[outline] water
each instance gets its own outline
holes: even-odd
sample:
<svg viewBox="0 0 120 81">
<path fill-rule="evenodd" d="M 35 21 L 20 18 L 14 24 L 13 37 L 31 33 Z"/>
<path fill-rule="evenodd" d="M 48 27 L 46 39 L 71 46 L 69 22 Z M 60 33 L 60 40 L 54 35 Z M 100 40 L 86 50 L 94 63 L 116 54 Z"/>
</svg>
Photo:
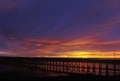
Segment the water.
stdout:
<svg viewBox="0 0 120 81">
<path fill-rule="evenodd" d="M 27 68 L 15 66 L 10 65 L 6 65 L 0 64 L 0 80 L 1 78 L 4 79 L 2 78 L 6 79 L 7 78 L 8 80 L 12 80 L 16 79 L 14 80 L 24 78 L 26 79 L 31 78 L 40 78 L 53 77 L 68 76 L 68 74 L 61 73 L 51 72 L 39 71 L 41 70 Z"/>
</svg>

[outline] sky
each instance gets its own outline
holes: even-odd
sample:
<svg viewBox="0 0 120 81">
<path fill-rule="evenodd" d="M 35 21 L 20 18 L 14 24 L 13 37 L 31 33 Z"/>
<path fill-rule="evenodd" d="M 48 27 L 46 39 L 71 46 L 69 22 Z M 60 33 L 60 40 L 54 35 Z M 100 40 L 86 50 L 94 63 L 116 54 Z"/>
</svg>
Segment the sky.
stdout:
<svg viewBox="0 0 120 81">
<path fill-rule="evenodd" d="M 70 57 L 91 58 L 114 58 L 114 53 L 116 57 L 116 58 L 120 58 L 120 0 L 0 0 L 0 56 L 8 56 L 29 57 Z"/>
</svg>

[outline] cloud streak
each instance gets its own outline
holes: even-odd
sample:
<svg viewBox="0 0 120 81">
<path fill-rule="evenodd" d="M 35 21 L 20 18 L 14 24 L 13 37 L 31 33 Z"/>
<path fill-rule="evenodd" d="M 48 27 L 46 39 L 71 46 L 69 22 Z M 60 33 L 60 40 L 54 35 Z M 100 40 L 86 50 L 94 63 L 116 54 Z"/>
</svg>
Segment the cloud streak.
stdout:
<svg viewBox="0 0 120 81">
<path fill-rule="evenodd" d="M 120 45 L 120 41 L 103 41 L 90 39 L 84 40 L 86 39 L 81 40 L 83 39 L 71 40 L 67 41 L 53 40 L 43 40 L 39 39 L 41 40 L 35 39 L 27 39 L 20 41 L 19 40 L 15 42 L 15 41 L 13 42 L 17 44 L 17 47 L 13 47 L 13 45 L 13 44 L 10 46 L 8 46 L 13 48 L 10 48 L 6 50 L 11 53 L 12 53 L 16 56 L 29 56 L 31 57 L 38 56 L 36 57 L 41 56 L 67 56 L 69 53 L 69 56 L 82 56 L 80 57 L 89 56 L 89 57 L 92 56 L 94 53 L 94 55 L 99 56 L 104 54 L 104 56 L 106 55 L 107 57 L 110 53 L 111 56 L 114 52 L 120 53 L 119 51 Z"/>
</svg>

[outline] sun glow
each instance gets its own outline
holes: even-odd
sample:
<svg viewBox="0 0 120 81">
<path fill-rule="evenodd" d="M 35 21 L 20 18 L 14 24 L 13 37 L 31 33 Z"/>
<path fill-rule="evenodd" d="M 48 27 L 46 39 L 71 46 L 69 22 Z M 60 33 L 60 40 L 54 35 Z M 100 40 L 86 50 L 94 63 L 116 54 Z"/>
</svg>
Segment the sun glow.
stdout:
<svg viewBox="0 0 120 81">
<path fill-rule="evenodd" d="M 68 51 L 70 52 L 65 52 L 59 53 L 60 57 L 62 56 L 63 57 L 74 58 L 72 57 L 77 58 L 120 58 L 120 52 L 119 52 L 114 55 L 114 52 L 95 52 L 89 51 L 91 52 L 87 51 Z"/>
</svg>

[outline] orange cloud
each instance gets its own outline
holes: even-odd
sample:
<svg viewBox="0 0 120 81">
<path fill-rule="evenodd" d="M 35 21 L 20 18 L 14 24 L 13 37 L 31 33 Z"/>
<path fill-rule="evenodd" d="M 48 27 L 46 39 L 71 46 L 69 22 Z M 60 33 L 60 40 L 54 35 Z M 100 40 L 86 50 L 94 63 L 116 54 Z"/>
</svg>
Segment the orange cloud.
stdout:
<svg viewBox="0 0 120 81">
<path fill-rule="evenodd" d="M 39 47 L 43 45 L 41 44 L 35 44 L 35 46 Z"/>
<path fill-rule="evenodd" d="M 96 58 L 94 57 L 99 58 L 113 58 L 113 53 L 115 52 L 118 58 L 120 55 L 119 56 L 120 52 L 119 50 L 120 46 L 120 40 L 116 40 L 110 41 L 109 39 L 109 41 L 101 39 L 104 35 L 102 32 L 102 34 L 92 35 L 75 39 L 71 40 L 55 40 L 43 39 L 45 40 L 32 38 L 20 40 L 13 41 L 19 45 L 19 47 L 17 48 L 13 48 L 8 50 L 12 53 L 14 53 L 19 56 L 30 56 L 30 57 L 51 56 L 69 57 L 73 57 L 88 58 L 93 58 L 91 57 Z"/>
</svg>

